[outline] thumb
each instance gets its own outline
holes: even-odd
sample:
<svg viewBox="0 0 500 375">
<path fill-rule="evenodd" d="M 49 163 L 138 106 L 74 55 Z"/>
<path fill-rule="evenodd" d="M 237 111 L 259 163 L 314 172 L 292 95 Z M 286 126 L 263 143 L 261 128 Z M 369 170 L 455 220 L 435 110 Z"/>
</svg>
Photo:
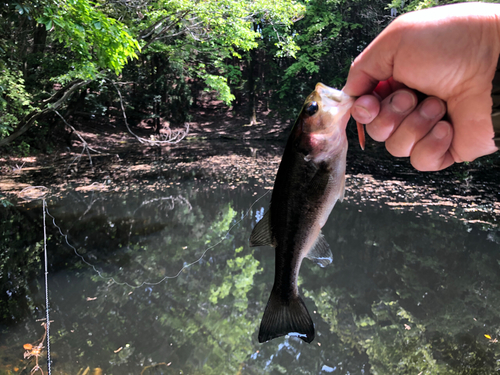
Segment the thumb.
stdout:
<svg viewBox="0 0 500 375">
<path fill-rule="evenodd" d="M 380 81 L 384 81 L 388 79 L 393 75 L 394 57 L 401 38 L 401 33 L 398 32 L 398 20 L 395 20 L 392 24 L 381 33 L 354 61 L 351 65 L 346 84 L 343 89 L 346 94 L 357 97 L 372 92 Z"/>
</svg>

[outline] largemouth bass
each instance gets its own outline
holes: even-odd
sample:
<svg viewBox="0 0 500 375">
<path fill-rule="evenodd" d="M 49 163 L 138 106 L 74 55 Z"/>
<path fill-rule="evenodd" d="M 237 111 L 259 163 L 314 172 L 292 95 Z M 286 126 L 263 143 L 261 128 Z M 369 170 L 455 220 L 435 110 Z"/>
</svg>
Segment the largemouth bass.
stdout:
<svg viewBox="0 0 500 375">
<path fill-rule="evenodd" d="M 261 246 L 270 245 L 275 247 L 275 274 L 274 285 L 262 319 L 258 338 L 261 343 L 283 335 L 294 335 L 309 343 L 314 339 L 315 334 L 313 322 L 299 293 L 297 284 L 299 271 L 302 261 L 306 257 L 324 267 L 332 262 L 332 253 L 321 232 L 326 221 L 337 200 L 342 200 L 344 195 L 346 156 L 348 146 L 345 131 L 354 99 L 340 91 L 318 83 L 312 93 L 308 96 L 288 139 L 275 181 L 269 210 L 254 228 L 250 238 L 250 246 Z"/>
</svg>

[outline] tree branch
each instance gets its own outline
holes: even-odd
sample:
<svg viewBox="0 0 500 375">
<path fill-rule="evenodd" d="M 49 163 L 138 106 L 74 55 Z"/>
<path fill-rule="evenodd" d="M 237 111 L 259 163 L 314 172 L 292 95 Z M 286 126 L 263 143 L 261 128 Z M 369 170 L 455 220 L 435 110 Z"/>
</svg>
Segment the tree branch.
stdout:
<svg viewBox="0 0 500 375">
<path fill-rule="evenodd" d="M 177 17 L 176 22 L 172 22 L 166 26 L 161 29 L 157 34 L 152 37 L 150 41 L 146 43 L 146 45 L 141 49 L 144 51 L 155 41 L 159 39 L 161 35 L 165 33 L 173 26 L 178 22 L 184 19 L 190 12 L 190 10 L 185 10 L 187 11 L 182 12 L 178 18 Z M 140 36 L 140 39 L 144 39 L 147 37 L 151 36 L 155 31 L 158 26 L 168 18 L 166 17 L 165 17 L 150 28 L 152 28 L 151 32 L 149 32 L 144 36 Z"/>
<path fill-rule="evenodd" d="M 81 87 L 91 82 L 91 80 L 82 81 L 81 79 L 76 81 L 72 81 L 73 85 L 69 87 L 66 91 L 61 94 L 60 91 L 63 91 L 64 89 L 60 90 L 50 98 L 41 103 L 47 104 L 44 109 L 37 109 L 28 114 L 20 123 L 16 131 L 9 136 L 5 138 L 0 140 L 0 147 L 7 145 L 20 136 L 26 132 L 33 124 L 38 118 L 46 114 L 57 110 L 68 98 L 72 93 Z M 51 104 L 51 101 L 55 100 L 58 100 Z"/>
<path fill-rule="evenodd" d="M 55 109 L 55 113 L 61 118 L 65 125 L 71 129 L 77 136 L 77 137 L 82 141 L 83 147 L 81 154 L 74 159 L 68 167 L 67 171 L 77 158 L 81 158 L 81 157 L 85 151 L 86 151 L 89 158 L 89 163 L 93 172 L 93 165 L 91 156 L 89 150 L 91 150 L 97 153 L 101 153 L 100 152 L 90 147 L 83 137 L 76 130 L 73 126 L 68 123 L 60 113 L 56 110 Z"/>
<path fill-rule="evenodd" d="M 125 124 L 129 133 L 137 139 L 140 143 L 159 146 L 165 144 L 171 144 L 178 143 L 184 139 L 187 135 L 189 131 L 189 123 L 185 123 L 185 128 L 183 129 L 170 130 L 159 140 L 157 140 L 153 137 L 150 139 L 143 138 L 133 133 L 129 126 L 125 110 L 122 96 L 120 91 L 116 85 L 115 82 L 111 81 L 117 92 L 119 96 L 121 108 Z"/>
</svg>

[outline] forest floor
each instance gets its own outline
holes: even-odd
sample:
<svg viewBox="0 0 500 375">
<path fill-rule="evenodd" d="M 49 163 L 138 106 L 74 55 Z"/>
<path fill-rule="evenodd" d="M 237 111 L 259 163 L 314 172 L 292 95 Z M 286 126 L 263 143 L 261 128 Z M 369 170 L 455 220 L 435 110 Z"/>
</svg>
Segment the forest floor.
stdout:
<svg viewBox="0 0 500 375">
<path fill-rule="evenodd" d="M 64 191 L 125 191 L 135 189 L 159 189 L 181 184 L 187 180 L 204 180 L 234 188 L 243 183 L 271 189 L 291 124 L 279 121 L 271 111 L 262 111 L 258 117 L 261 123 L 249 126 L 247 118 L 213 102 L 194 110 L 188 136 L 179 143 L 161 146 L 142 144 L 128 132 L 123 120 L 92 121 L 73 117 L 71 123 L 92 149 L 88 155 L 80 140 L 73 135 L 71 148 L 64 146 L 54 153 L 25 157 L 0 154 L 0 203 L 22 198 L 22 189 L 32 186 L 46 186 L 54 196 L 64 195 Z M 461 220 L 469 223 L 478 222 L 489 228 L 498 226 L 496 218 L 500 213 L 500 202 L 498 188 L 500 184 L 500 154 L 473 163 L 457 165 L 440 172 L 426 173 L 414 170 L 407 159 L 397 159 L 387 153 L 383 145 L 368 141 L 366 150 L 362 151 L 356 141 L 355 126 L 349 124 L 347 132 L 350 144 L 347 158 L 346 201 L 353 200 L 359 205 L 384 206 L 397 210 L 415 211 L 419 215 L 430 214 Z M 150 125 L 142 123 L 132 130 L 141 137 L 150 138 L 154 131 Z"/>
</svg>

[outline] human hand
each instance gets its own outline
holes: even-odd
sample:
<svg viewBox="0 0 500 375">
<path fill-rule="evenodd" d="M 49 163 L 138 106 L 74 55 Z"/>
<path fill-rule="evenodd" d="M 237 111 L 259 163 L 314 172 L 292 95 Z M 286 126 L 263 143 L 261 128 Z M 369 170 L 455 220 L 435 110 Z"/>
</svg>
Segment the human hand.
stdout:
<svg viewBox="0 0 500 375">
<path fill-rule="evenodd" d="M 500 4 L 489 4 L 468 3 L 439 7 L 405 14 L 394 21 L 358 56 L 352 65 L 346 85 L 343 91 L 352 96 L 359 96 L 351 111 L 355 120 L 367 124 L 367 132 L 374 140 L 386 142 L 386 147 L 394 156 L 405 157 L 409 156 L 413 166 L 420 170 L 437 170 L 445 168 L 456 162 L 469 161 L 497 150 L 492 139 L 494 134 L 491 119 L 491 88 L 500 52 L 500 24 L 496 17 L 500 17 Z M 428 97 L 418 103 L 416 90 Z"/>
</svg>

